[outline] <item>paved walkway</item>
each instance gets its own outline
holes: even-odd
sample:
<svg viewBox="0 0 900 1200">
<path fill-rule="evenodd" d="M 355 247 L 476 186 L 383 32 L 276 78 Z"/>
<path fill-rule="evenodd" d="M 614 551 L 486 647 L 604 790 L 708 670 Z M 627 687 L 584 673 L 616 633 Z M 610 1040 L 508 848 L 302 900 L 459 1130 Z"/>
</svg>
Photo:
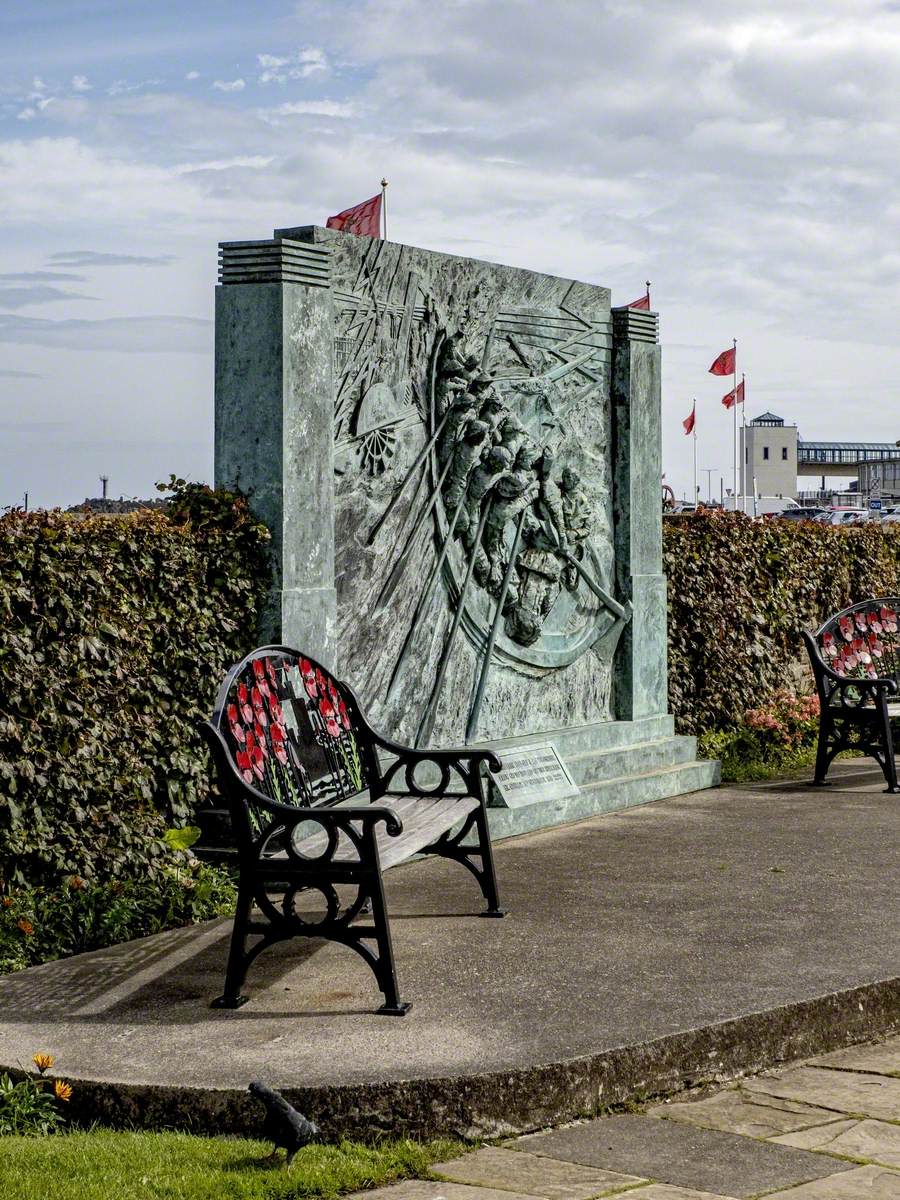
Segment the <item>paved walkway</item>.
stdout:
<svg viewBox="0 0 900 1200">
<path fill-rule="evenodd" d="M 459 864 L 431 859 L 390 870 L 386 882 L 402 996 L 414 1005 L 404 1019 L 378 1016 L 379 993 L 366 965 L 346 947 L 318 942 L 283 944 L 262 954 L 250 971 L 247 1006 L 232 1012 L 210 1009 L 209 1001 L 221 992 L 230 925 L 227 919 L 29 969 L 0 979 L 0 1071 L 38 1049 L 55 1054 L 61 1070 L 80 1081 L 78 1094 L 92 1118 L 216 1130 L 246 1129 L 254 1115 L 246 1084 L 258 1077 L 283 1090 L 330 1135 L 383 1131 L 510 1137 L 648 1094 L 668 1094 L 694 1080 L 722 1079 L 900 1030 L 900 797 L 885 795 L 879 770 L 864 759 L 840 765 L 832 788 L 815 791 L 802 782 L 712 789 L 501 842 L 495 855 L 506 920 L 477 920 L 481 896 Z"/>
<path fill-rule="evenodd" d="M 586 1200 L 596 1197 L 626 1197 L 631 1200 L 737 1200 L 764 1195 L 769 1200 L 897 1200 L 900 1196 L 900 1037 L 880 1044 L 840 1051 L 753 1077 L 704 1098 L 657 1105 L 641 1115 L 617 1115 L 520 1138 L 433 1167 L 444 1182 L 412 1181 L 362 1194 L 352 1200 Z"/>
</svg>

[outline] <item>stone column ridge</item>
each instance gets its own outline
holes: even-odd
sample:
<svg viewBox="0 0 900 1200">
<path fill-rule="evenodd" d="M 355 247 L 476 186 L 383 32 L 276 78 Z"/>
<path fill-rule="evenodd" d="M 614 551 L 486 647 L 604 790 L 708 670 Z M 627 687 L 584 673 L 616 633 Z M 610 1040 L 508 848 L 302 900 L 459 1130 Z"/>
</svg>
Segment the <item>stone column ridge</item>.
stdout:
<svg viewBox="0 0 900 1200">
<path fill-rule="evenodd" d="M 226 286 L 253 283 L 296 283 L 314 287 L 329 288 L 331 283 L 330 257 L 331 252 L 328 246 L 276 237 L 259 241 L 219 243 L 219 283 Z"/>
<path fill-rule="evenodd" d="M 614 339 L 618 340 L 659 344 L 659 314 L 651 311 L 638 310 L 626 307 L 612 308 L 613 332 Z"/>
</svg>

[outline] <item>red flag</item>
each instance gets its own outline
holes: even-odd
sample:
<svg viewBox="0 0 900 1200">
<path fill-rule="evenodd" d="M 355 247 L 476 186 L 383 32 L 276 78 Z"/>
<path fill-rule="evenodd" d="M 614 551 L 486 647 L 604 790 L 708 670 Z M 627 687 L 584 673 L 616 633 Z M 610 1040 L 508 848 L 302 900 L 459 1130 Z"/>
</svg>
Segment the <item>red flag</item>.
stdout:
<svg viewBox="0 0 900 1200">
<path fill-rule="evenodd" d="M 326 228 L 377 238 L 381 236 L 382 192 L 368 200 L 328 218 Z"/>
<path fill-rule="evenodd" d="M 696 401 L 694 401 L 691 414 L 687 418 L 682 421 L 686 436 L 692 434 L 695 426 L 696 406 Z"/>
<path fill-rule="evenodd" d="M 736 350 L 733 347 L 720 353 L 709 368 L 709 373 L 716 375 L 725 375 L 732 374 L 735 369 Z"/>
<path fill-rule="evenodd" d="M 728 410 L 736 403 L 743 403 L 745 388 L 743 380 L 738 384 L 737 388 L 732 390 L 722 398 L 722 403 Z"/>
<path fill-rule="evenodd" d="M 649 292 L 643 296 L 625 306 L 626 308 L 649 311 L 650 309 L 650 297 Z"/>
</svg>

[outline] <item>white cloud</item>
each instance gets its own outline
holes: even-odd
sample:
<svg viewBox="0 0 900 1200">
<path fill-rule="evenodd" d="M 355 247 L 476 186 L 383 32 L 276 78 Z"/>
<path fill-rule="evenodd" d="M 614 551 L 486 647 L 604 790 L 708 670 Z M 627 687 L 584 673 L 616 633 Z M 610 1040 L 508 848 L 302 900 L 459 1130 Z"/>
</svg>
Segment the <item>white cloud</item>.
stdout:
<svg viewBox="0 0 900 1200">
<path fill-rule="evenodd" d="M 328 71 L 328 60 L 326 54 L 320 47 L 306 46 L 287 56 L 278 56 L 267 54 L 257 54 L 257 63 L 262 69 L 258 77 L 260 83 L 265 84 L 272 82 L 283 84 L 290 80 L 306 79 L 320 72 Z"/>
<path fill-rule="evenodd" d="M 186 73 L 184 77 L 187 81 L 192 81 L 200 78 L 200 71 L 193 70 Z"/>
<path fill-rule="evenodd" d="M 22 120 L 29 120 L 34 119 L 37 115 L 37 110 L 34 108 L 29 106 L 19 111 L 17 115 L 17 119 Z"/>
<path fill-rule="evenodd" d="M 219 80 L 215 80 L 212 85 L 213 88 L 227 93 L 243 91 L 246 85 L 243 78 L 238 78 L 231 81 Z"/>
<path fill-rule="evenodd" d="M 358 115 L 358 106 L 351 102 L 342 102 L 327 100 L 312 100 L 310 101 L 286 102 L 274 108 L 257 110 L 260 118 L 272 124 L 281 123 L 281 118 L 295 116 L 317 116 L 340 119 L 348 119 Z"/>
<path fill-rule="evenodd" d="M 238 168 L 243 168 L 259 170 L 268 167 L 274 160 L 274 156 L 254 155 L 256 156 L 240 156 L 222 159 L 183 163 L 173 168 L 173 174 L 178 175 L 186 175 L 199 172 L 218 171 L 226 171 Z"/>
<path fill-rule="evenodd" d="M 85 75 L 77 74 L 72 77 L 71 85 L 74 92 L 85 92 L 91 90 L 92 86 Z"/>
<path fill-rule="evenodd" d="M 150 87 L 157 86 L 163 82 L 158 78 L 150 78 L 132 83 L 125 79 L 120 79 L 115 81 L 106 89 L 107 95 L 114 97 L 138 91 L 146 87 Z"/>
</svg>

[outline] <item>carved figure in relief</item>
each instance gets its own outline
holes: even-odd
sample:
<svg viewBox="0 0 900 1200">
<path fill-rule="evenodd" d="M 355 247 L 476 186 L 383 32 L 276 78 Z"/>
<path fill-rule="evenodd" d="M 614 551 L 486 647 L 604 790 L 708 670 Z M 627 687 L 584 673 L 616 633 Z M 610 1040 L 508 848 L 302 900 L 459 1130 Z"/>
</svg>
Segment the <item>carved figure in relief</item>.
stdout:
<svg viewBox="0 0 900 1200">
<path fill-rule="evenodd" d="M 453 448 L 459 437 L 462 429 L 475 414 L 477 402 L 475 396 L 470 392 L 461 390 L 464 386 L 460 381 L 452 380 L 447 384 L 451 401 L 448 414 L 438 442 L 437 450 L 439 463 L 443 466 L 452 452 Z"/>
<path fill-rule="evenodd" d="M 565 467 L 562 472 L 559 487 L 567 539 L 570 545 L 570 554 L 580 562 L 584 556 L 584 546 L 591 534 L 593 522 L 587 499 L 583 491 L 578 473 L 570 467 Z M 566 565 L 563 577 L 564 586 L 570 591 L 575 591 L 578 585 L 578 573 L 575 567 L 570 563 Z"/>
<path fill-rule="evenodd" d="M 499 427 L 507 411 L 502 402 L 493 390 L 485 395 L 478 413 L 479 419 L 487 423 L 489 427 L 491 444 L 500 444 Z"/>
<path fill-rule="evenodd" d="M 514 460 L 507 450 L 499 446 L 490 448 L 484 455 L 469 477 L 464 504 L 457 527 L 459 535 L 468 553 L 473 553 L 475 549 L 474 540 L 480 518 L 481 505 L 486 495 L 500 476 L 509 471 Z"/>
<path fill-rule="evenodd" d="M 500 443 L 514 455 L 518 452 L 523 443 L 528 437 L 527 431 L 519 418 L 512 413 L 507 413 L 503 418 L 499 426 Z"/>
<path fill-rule="evenodd" d="M 539 481 L 539 496 L 535 506 L 539 521 L 544 522 L 549 526 L 552 540 L 547 548 L 552 549 L 558 548 L 564 551 L 568 549 L 568 540 L 560 486 L 552 479 L 552 472 L 556 456 L 550 447 L 545 447 L 536 467 Z"/>
<path fill-rule="evenodd" d="M 539 494 L 539 485 L 533 469 L 539 453 L 534 447 L 524 445 L 517 454 L 513 470 L 501 476 L 494 485 L 491 492 L 492 504 L 485 525 L 483 544 L 488 566 L 487 581 L 484 585 L 496 595 L 502 582 L 506 565 L 506 552 L 505 537 L 507 526 L 516 521 L 520 513 L 528 508 Z"/>
<path fill-rule="evenodd" d="M 465 495 L 472 469 L 481 457 L 486 437 L 489 431 L 488 423 L 472 418 L 464 428 L 461 439 L 454 450 L 452 463 L 444 488 L 444 502 L 447 513 L 451 516 Z"/>
</svg>

